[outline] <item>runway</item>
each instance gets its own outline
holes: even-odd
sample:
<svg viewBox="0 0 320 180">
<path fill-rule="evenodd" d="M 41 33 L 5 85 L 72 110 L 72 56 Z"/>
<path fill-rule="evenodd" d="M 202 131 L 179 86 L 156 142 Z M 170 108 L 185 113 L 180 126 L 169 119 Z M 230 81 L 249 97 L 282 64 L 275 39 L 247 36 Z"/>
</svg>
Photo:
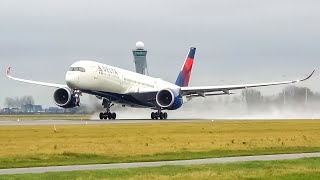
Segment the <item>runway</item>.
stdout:
<svg viewBox="0 0 320 180">
<path fill-rule="evenodd" d="M 203 119 L 196 120 L 194 119 L 186 119 L 188 120 L 183 119 L 179 119 L 161 120 L 153 120 L 147 119 L 143 120 L 139 119 L 140 120 L 132 119 L 126 119 L 124 120 L 74 120 L 18 120 L 20 121 L 14 120 L 1 120 L 0 122 L 0 126 L 22 125 L 54 125 L 52 124 L 61 125 L 71 125 L 92 124 L 115 124 L 142 123 L 150 123 L 179 122 L 197 122 L 201 121 L 203 122 L 207 121 L 208 122 L 213 120 Z"/>
<path fill-rule="evenodd" d="M 208 122 L 223 121 L 236 120 L 245 121 L 249 121 L 252 119 L 172 119 L 162 120 L 140 119 L 127 119 L 105 120 L 100 120 L 94 119 L 96 120 L 0 120 L 0 126 L 25 125 L 54 125 L 52 124 L 61 125 L 71 125 L 92 124 L 119 124 L 150 123 L 168 123 L 187 122 Z M 253 119 L 256 121 L 263 120 L 270 120 L 274 121 L 289 120 L 290 119 L 286 119 Z M 291 119 L 290 120 L 300 120 L 298 119 Z"/>
<path fill-rule="evenodd" d="M 260 161 L 281 160 L 296 159 L 301 158 L 316 157 L 320 157 L 320 152 L 316 153 L 311 153 L 289 154 L 268 155 L 248 156 L 235 157 L 213 158 L 204 159 L 186 160 L 169 161 L 149 162 L 126 163 L 106 164 L 82 165 L 57 166 L 42 167 L 22 168 L 4 169 L 0 169 L 0 175 L 9 174 L 15 174 L 36 173 L 54 172 L 71 171 L 94 170 L 119 169 L 129 168 L 150 167 L 157 167 L 167 165 L 197 165 L 202 164 L 225 163 L 237 162 L 256 161 Z"/>
</svg>

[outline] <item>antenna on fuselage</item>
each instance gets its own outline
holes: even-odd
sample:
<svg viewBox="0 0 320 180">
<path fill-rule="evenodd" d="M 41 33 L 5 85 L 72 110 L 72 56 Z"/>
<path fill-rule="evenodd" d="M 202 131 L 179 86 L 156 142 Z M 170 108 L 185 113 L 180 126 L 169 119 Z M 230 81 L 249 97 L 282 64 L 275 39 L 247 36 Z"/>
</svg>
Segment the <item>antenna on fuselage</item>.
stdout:
<svg viewBox="0 0 320 180">
<path fill-rule="evenodd" d="M 148 70 L 146 57 L 147 53 L 147 50 L 144 49 L 144 43 L 140 41 L 139 40 L 136 44 L 136 49 L 132 50 L 134 58 L 135 66 L 137 74 L 138 73 L 142 74 L 147 75 L 149 74 Z"/>
</svg>

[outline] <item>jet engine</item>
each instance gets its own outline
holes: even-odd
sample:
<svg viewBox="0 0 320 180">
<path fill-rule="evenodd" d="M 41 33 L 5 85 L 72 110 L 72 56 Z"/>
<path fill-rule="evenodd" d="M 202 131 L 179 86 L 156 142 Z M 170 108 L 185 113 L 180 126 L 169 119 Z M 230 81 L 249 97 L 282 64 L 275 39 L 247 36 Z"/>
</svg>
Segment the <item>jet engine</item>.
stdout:
<svg viewBox="0 0 320 180">
<path fill-rule="evenodd" d="M 72 89 L 65 87 L 67 88 L 60 88 L 55 91 L 53 96 L 55 104 L 60 107 L 65 108 L 72 108 L 78 106 L 79 106 L 80 100 L 78 96 L 79 95 L 76 95 Z"/>
<path fill-rule="evenodd" d="M 164 109 L 174 110 L 179 108 L 182 106 L 183 102 L 183 100 L 180 94 L 176 91 L 169 89 L 164 89 L 160 91 L 156 94 L 156 101 L 157 105 Z"/>
</svg>

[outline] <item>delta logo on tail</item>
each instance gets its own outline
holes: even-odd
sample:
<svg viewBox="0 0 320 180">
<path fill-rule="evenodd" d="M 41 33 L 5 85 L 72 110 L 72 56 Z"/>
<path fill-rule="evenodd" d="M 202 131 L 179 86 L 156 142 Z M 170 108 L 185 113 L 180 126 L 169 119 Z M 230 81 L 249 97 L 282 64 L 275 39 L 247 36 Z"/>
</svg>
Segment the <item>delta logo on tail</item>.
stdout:
<svg viewBox="0 0 320 180">
<path fill-rule="evenodd" d="M 182 87 L 186 87 L 188 86 L 191 74 L 191 72 L 193 64 L 196 48 L 192 47 L 191 47 L 187 57 L 185 60 L 184 64 L 179 74 L 175 84 L 178 86 Z"/>
</svg>

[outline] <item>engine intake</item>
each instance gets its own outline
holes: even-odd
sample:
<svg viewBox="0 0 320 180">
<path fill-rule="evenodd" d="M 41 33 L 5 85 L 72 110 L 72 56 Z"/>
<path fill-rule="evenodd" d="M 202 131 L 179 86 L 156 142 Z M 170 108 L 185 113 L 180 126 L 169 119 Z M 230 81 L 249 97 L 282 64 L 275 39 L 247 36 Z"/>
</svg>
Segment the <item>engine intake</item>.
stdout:
<svg viewBox="0 0 320 180">
<path fill-rule="evenodd" d="M 74 91 L 68 88 L 60 88 L 55 91 L 53 96 L 55 104 L 60 107 L 65 108 L 71 108 L 75 107 L 79 105 L 79 99 L 74 92 Z"/>
<path fill-rule="evenodd" d="M 170 89 L 164 89 L 160 91 L 156 94 L 156 101 L 157 105 L 161 107 L 162 108 L 172 110 L 180 108 L 182 106 L 183 102 L 181 95 L 177 92 L 174 91 Z"/>
<path fill-rule="evenodd" d="M 166 108 L 172 105 L 174 101 L 174 95 L 172 91 L 167 89 L 166 89 L 159 91 L 156 96 L 156 100 L 157 104 L 161 107 Z"/>
</svg>

